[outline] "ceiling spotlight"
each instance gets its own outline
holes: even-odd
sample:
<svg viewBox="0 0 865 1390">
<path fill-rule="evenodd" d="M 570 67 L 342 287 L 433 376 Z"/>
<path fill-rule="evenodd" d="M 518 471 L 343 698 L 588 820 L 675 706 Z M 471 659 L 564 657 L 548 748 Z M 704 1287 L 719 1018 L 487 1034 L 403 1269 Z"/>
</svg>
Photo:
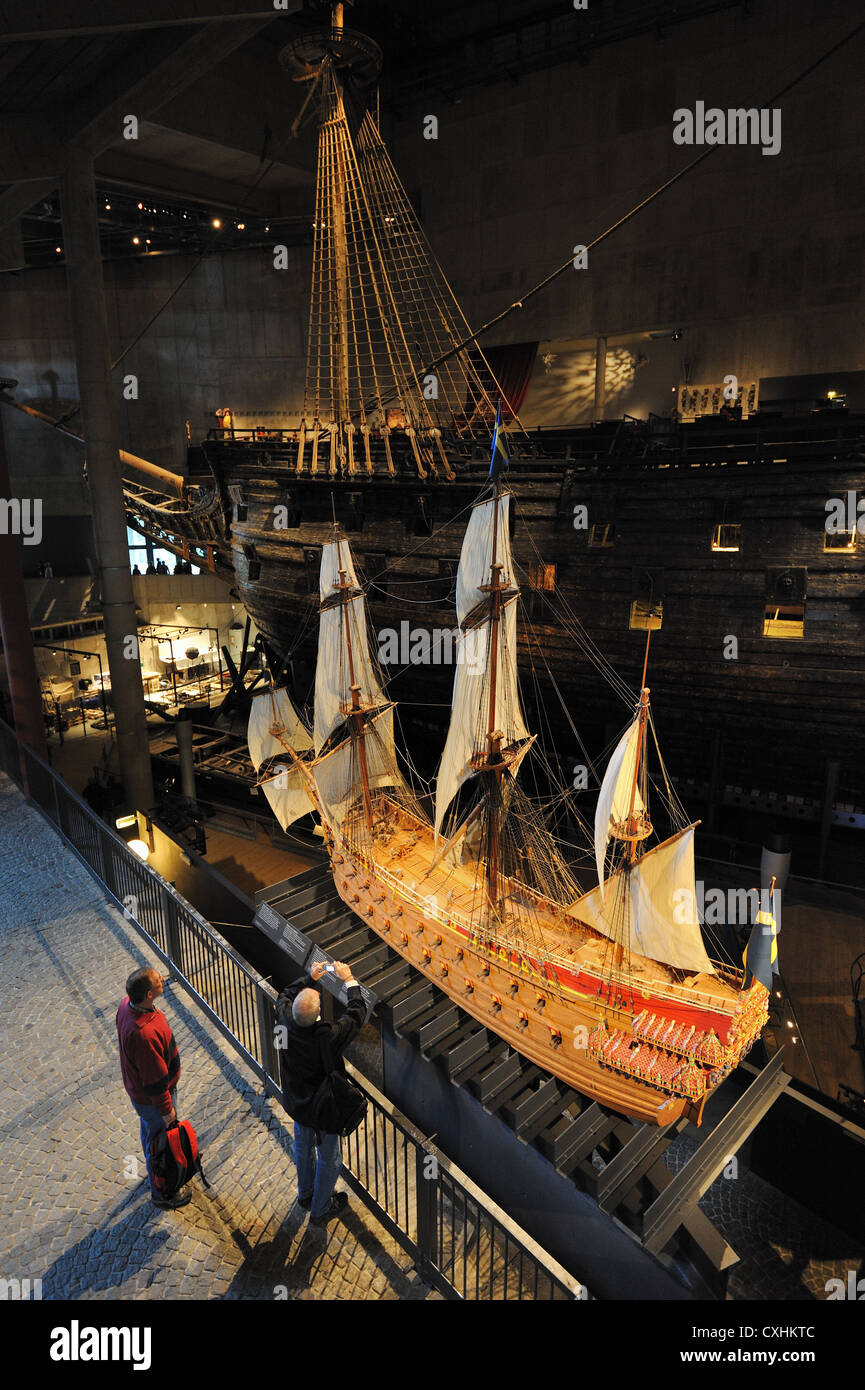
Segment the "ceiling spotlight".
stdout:
<svg viewBox="0 0 865 1390">
<path fill-rule="evenodd" d="M 143 206 L 144 206 L 142 202 L 138 202 L 137 206 L 138 210 L 143 210 Z"/>
<path fill-rule="evenodd" d="M 222 225 L 220 218 L 214 218 L 211 223 L 212 227 L 216 229 L 220 229 Z"/>
<path fill-rule="evenodd" d="M 58 245 L 58 246 L 55 247 L 55 252 L 59 254 L 62 254 L 62 247 Z"/>
<path fill-rule="evenodd" d="M 266 233 L 270 231 L 270 226 L 268 225 L 266 225 L 264 229 Z"/>
<path fill-rule="evenodd" d="M 132 238 L 132 242 L 135 246 L 140 244 L 140 239 L 137 235 Z"/>
</svg>

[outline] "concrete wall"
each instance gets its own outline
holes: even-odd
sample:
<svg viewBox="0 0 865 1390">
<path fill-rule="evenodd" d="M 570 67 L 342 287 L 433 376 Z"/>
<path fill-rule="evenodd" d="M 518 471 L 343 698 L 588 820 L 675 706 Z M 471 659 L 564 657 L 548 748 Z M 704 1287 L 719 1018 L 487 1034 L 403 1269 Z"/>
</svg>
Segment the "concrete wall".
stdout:
<svg viewBox="0 0 865 1390">
<path fill-rule="evenodd" d="M 295 422 L 302 406 L 309 271 L 309 251 L 290 247 L 287 270 L 274 270 L 271 250 L 219 254 L 203 261 L 115 373 L 121 444 L 128 450 L 172 469 L 183 468 L 188 420 L 195 438 L 216 424 L 214 409 L 229 404 L 239 425 L 247 418 L 278 424 Z M 14 399 L 56 416 L 78 399 L 63 267 L 0 277 L 0 374 L 19 379 Z M 83 446 L 40 423 L 7 409 L 4 413 L 13 486 L 21 496 L 33 496 L 37 478 L 47 514 L 88 515 L 90 508 L 83 472 Z M 150 256 L 146 259 L 108 263 L 105 268 L 112 347 L 115 358 L 165 302 L 194 264 L 194 258 Z M 138 399 L 124 399 L 124 377 L 129 373 L 138 376 Z"/>
<path fill-rule="evenodd" d="M 662 41 L 650 35 L 594 50 L 588 65 L 566 64 L 504 84 L 467 87 L 451 105 L 437 92 L 405 112 L 392 131 L 393 158 L 406 184 L 421 191 L 425 228 L 470 322 L 477 326 L 507 306 L 684 165 L 700 150 L 673 144 L 673 112 L 701 100 L 711 107 L 759 107 L 854 25 L 857 16 L 847 0 L 770 0 L 670 27 Z M 677 346 L 692 381 L 715 381 L 732 371 L 742 379 L 865 368 L 861 297 L 865 232 L 865 149 L 861 125 L 864 41 L 861 34 L 782 101 L 782 150 L 773 157 L 747 146 L 723 148 L 593 253 L 587 270 L 569 272 L 492 332 L 490 342 L 589 338 L 666 327 L 687 329 Z M 423 115 L 438 114 L 439 140 L 423 139 Z M 643 349 L 652 361 L 665 344 Z M 590 9 L 573 22 L 589 24 Z"/>
</svg>

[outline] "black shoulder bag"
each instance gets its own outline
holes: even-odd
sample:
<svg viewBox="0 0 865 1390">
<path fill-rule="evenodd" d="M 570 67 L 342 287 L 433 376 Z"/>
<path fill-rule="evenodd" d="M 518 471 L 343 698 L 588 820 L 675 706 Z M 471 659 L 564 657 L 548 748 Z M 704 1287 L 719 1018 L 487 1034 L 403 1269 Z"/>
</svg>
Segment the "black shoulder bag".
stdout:
<svg viewBox="0 0 865 1390">
<path fill-rule="evenodd" d="M 327 1035 L 323 1032 L 320 1037 L 320 1053 L 325 1075 L 310 1102 L 308 1125 L 319 1133 L 336 1134 L 345 1137 L 354 1132 L 364 1120 L 367 1108 L 367 1099 L 343 1072 L 334 1069 Z"/>
</svg>

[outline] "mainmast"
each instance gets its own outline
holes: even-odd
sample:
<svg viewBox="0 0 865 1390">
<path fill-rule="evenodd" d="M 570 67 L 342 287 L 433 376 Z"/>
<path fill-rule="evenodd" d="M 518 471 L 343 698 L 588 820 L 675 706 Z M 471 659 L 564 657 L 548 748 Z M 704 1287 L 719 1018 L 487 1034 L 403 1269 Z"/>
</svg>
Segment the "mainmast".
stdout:
<svg viewBox="0 0 865 1390">
<path fill-rule="evenodd" d="M 352 735 L 357 745 L 360 763 L 365 820 L 368 829 L 372 830 L 372 809 L 365 741 L 365 729 L 360 700 L 360 686 L 355 680 L 354 658 L 349 618 L 348 595 L 352 588 L 342 563 L 341 542 L 338 525 L 334 519 L 334 540 L 337 547 L 337 562 L 340 598 L 343 609 L 346 650 L 349 669 L 351 704 Z"/>
<path fill-rule="evenodd" d="M 500 479 L 497 473 L 494 483 L 493 533 L 490 583 L 481 587 L 491 594 L 491 653 L 488 712 L 487 717 L 487 762 L 484 770 L 489 774 L 489 815 L 487 857 L 487 889 L 489 902 L 494 912 L 498 913 L 498 872 L 502 801 L 501 779 L 506 766 L 501 753 L 503 731 L 497 727 L 496 708 L 498 673 L 499 628 L 501 619 L 502 565 L 498 560 L 498 540 L 499 508 L 501 492 Z"/>
</svg>

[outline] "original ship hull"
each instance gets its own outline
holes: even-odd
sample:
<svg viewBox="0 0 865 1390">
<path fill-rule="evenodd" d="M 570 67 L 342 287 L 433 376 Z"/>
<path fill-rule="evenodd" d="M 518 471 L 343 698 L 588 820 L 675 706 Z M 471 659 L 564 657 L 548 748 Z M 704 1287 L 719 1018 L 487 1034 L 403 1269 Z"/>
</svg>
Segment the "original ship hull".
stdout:
<svg viewBox="0 0 865 1390">
<path fill-rule="evenodd" d="M 712 801 L 728 785 L 741 803 L 795 818 L 819 818 L 828 764 L 843 746 L 836 800 L 854 807 L 862 804 L 865 727 L 856 716 L 861 700 L 861 652 L 865 636 L 861 548 L 826 550 L 826 499 L 865 489 L 865 471 L 854 449 L 861 426 L 850 420 L 832 445 L 814 426 L 777 427 L 778 443 L 756 445 L 743 426 L 719 438 L 681 440 L 660 457 L 620 457 L 598 436 L 579 437 L 573 447 L 601 449 L 601 456 L 511 462 L 510 475 L 517 502 L 512 550 L 524 576 L 524 599 L 535 632 L 520 634 L 518 656 L 532 718 L 532 676 L 554 737 L 573 763 L 581 761 L 545 667 L 565 698 L 579 690 L 581 734 L 588 747 L 606 744 L 611 711 L 609 686 L 561 625 L 556 606 L 567 605 L 617 671 L 634 685 L 639 675 L 645 632 L 629 630 L 629 611 L 638 577 L 650 571 L 664 588 L 663 626 L 653 637 L 653 704 L 663 724 L 668 762 Z M 290 656 L 296 694 L 305 700 L 315 659 L 318 556 L 331 531 L 332 498 L 369 581 L 369 613 L 376 629 L 451 629 L 455 624 L 450 593 L 464 516 L 484 475 L 477 464 L 464 467 L 456 481 L 298 473 L 294 464 L 295 447 L 210 441 L 206 446 L 220 503 L 212 520 L 189 528 L 180 512 L 156 516 L 129 502 L 129 523 L 180 549 L 197 530 L 217 571 L 231 584 L 279 657 Z M 454 668 L 444 663 L 418 664 L 400 648 L 391 688 L 414 746 L 441 745 Z M 802 638 L 763 636 L 764 607 L 789 581 L 805 615 Z M 718 519 L 742 523 L 737 553 L 714 552 L 710 543 Z M 548 597 L 532 590 L 541 556 L 547 568 Z M 595 522 L 611 526 L 608 545 L 591 544 Z M 799 730 L 812 726 L 813 708 L 821 708 L 820 728 L 803 744 Z M 587 508 L 587 529 L 575 528 L 574 507 Z"/>
<path fill-rule="evenodd" d="M 433 858 L 432 833 L 391 805 L 387 813 L 396 828 L 387 848 L 376 843 L 366 853 L 351 849 L 346 838 L 327 836 L 334 881 L 340 896 L 356 915 L 458 1005 L 519 1052 L 584 1095 L 636 1119 L 662 1125 L 685 1115 L 699 1125 L 706 1097 L 750 1048 L 767 1018 L 767 990 L 757 982 L 744 995 L 715 977 L 699 977 L 699 988 L 666 987 L 662 994 L 648 981 L 640 987 L 603 971 L 603 946 L 594 932 L 562 914 L 543 923 L 554 963 L 540 961 L 528 947 L 520 952 L 484 941 L 455 908 L 443 904 L 443 884 L 453 884 L 453 874 L 423 871 Z M 652 1072 L 663 1077 L 664 1086 L 652 1081 Z M 559 963 L 571 951 L 574 964 Z"/>
</svg>

